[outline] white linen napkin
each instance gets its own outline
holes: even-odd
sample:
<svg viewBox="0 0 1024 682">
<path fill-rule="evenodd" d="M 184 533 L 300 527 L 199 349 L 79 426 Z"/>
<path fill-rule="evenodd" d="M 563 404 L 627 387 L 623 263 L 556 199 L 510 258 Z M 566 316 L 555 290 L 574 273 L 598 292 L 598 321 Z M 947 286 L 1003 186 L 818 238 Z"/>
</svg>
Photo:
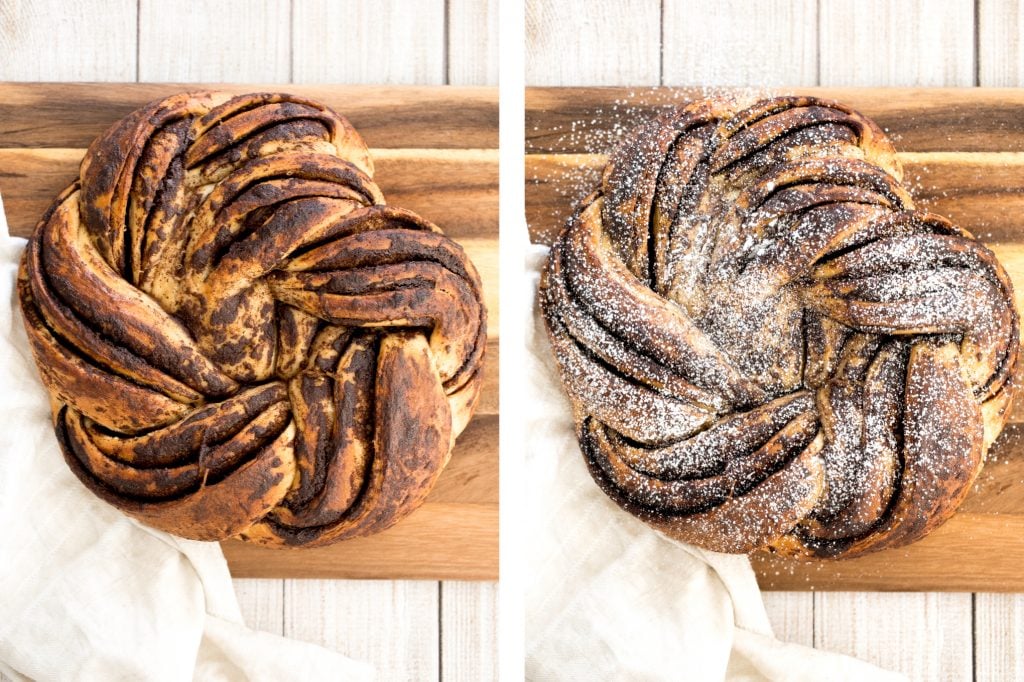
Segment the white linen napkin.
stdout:
<svg viewBox="0 0 1024 682">
<path fill-rule="evenodd" d="M 66 466 L 53 433 L 48 396 L 36 372 L 16 299 L 15 282 L 25 240 L 10 237 L 0 201 L 0 373 L 3 377 L 0 405 L 0 671 L 13 679 L 68 680 L 362 680 L 373 678 L 372 667 L 321 647 L 250 629 L 244 625 L 224 556 L 218 544 L 184 540 L 137 524 L 87 491 Z"/>
<path fill-rule="evenodd" d="M 526 378 L 531 400 L 525 402 L 527 513 L 526 671 L 528 680 L 849 680 L 900 680 L 906 678 L 845 656 L 775 639 L 748 557 L 713 553 L 669 539 L 618 508 L 592 481 L 577 445 L 570 408 L 561 386 L 539 310 L 534 304 L 526 322 L 527 363 Z M 534 246 L 528 251 L 526 284 L 532 302 L 548 248 Z"/>
</svg>

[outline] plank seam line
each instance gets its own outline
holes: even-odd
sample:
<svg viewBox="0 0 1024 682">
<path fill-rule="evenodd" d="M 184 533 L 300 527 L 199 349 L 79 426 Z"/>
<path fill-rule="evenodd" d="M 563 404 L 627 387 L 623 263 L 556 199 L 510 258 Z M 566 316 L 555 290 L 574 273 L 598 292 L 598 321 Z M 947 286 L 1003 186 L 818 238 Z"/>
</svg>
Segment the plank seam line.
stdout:
<svg viewBox="0 0 1024 682">
<path fill-rule="evenodd" d="M 294 50 L 295 42 L 295 0 L 291 0 L 289 4 L 289 20 L 288 29 L 289 51 L 289 69 L 288 82 L 292 85 L 295 81 L 295 54 Z"/>
<path fill-rule="evenodd" d="M 981 71 L 980 60 L 980 0 L 974 0 L 974 13 L 973 18 L 974 22 L 973 31 L 973 56 L 974 64 L 973 83 L 975 87 L 980 86 L 980 75 Z"/>
<path fill-rule="evenodd" d="M 665 72 L 664 68 L 665 54 L 665 0 L 660 0 L 659 11 L 659 65 L 658 82 L 660 86 L 665 86 Z"/>
<path fill-rule="evenodd" d="M 977 635 L 976 630 L 977 612 L 976 607 L 977 593 L 971 592 L 971 660 L 972 682 L 977 682 L 978 677 L 977 644 Z"/>
<path fill-rule="evenodd" d="M 819 87 L 822 85 L 821 80 L 821 74 L 822 70 L 821 66 L 822 40 L 822 15 L 821 6 L 822 0 L 817 0 L 815 7 L 815 21 L 816 35 L 815 46 L 816 50 L 815 61 L 815 85 Z"/>
<path fill-rule="evenodd" d="M 443 611 L 443 582 L 439 580 L 437 583 L 438 609 L 437 607 L 438 631 L 438 679 L 443 681 L 445 679 L 444 674 L 444 648 L 443 644 L 444 640 Z"/>
<path fill-rule="evenodd" d="M 136 37 L 135 56 L 136 60 L 135 69 L 135 81 L 139 83 L 141 74 L 141 8 L 142 0 L 137 0 L 136 5 Z"/>
<path fill-rule="evenodd" d="M 812 589 L 811 592 L 812 627 L 811 638 L 811 644 L 812 648 L 817 648 L 817 609 L 818 593 Z"/>
<path fill-rule="evenodd" d="M 443 41 L 442 56 L 443 81 L 444 85 L 451 85 L 451 62 L 450 58 L 451 46 L 450 15 L 450 0 L 444 0 L 443 8 L 442 41 Z"/>
</svg>

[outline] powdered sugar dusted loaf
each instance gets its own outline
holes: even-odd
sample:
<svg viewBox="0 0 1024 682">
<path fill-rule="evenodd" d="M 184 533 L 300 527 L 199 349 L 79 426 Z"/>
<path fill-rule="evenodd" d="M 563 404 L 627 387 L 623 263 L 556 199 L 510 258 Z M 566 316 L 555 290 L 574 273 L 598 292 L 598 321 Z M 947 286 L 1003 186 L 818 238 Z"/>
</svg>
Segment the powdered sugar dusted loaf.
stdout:
<svg viewBox="0 0 1024 682">
<path fill-rule="evenodd" d="M 553 247 L 541 286 L 541 302 L 566 389 L 573 405 L 581 447 L 594 479 L 620 506 L 673 537 L 716 551 L 747 552 L 760 548 L 806 556 L 848 557 L 916 541 L 949 518 L 969 491 L 1009 413 L 1019 346 L 1019 322 L 1009 278 L 991 251 L 942 217 L 918 211 L 901 183 L 902 171 L 890 141 L 873 122 L 841 104 L 807 97 L 779 97 L 741 106 L 719 98 L 686 103 L 641 127 L 612 154 L 598 189 L 583 202 Z"/>
</svg>

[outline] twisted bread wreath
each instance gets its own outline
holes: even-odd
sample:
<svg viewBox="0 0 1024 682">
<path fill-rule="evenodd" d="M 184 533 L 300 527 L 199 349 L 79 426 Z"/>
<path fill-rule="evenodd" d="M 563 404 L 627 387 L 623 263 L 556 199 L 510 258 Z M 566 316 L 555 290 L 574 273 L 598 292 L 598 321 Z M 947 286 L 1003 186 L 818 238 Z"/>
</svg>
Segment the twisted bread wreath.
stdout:
<svg viewBox="0 0 1024 682">
<path fill-rule="evenodd" d="M 486 331 L 479 276 L 461 248 L 432 224 L 405 210 L 388 207 L 371 177 L 372 164 L 366 145 L 346 120 L 318 103 L 286 94 L 183 93 L 148 105 L 122 119 L 91 145 L 81 165 L 80 178 L 63 192 L 39 223 L 24 255 L 19 281 L 21 306 L 38 369 L 51 394 L 56 432 L 69 467 L 96 495 L 151 526 L 193 539 L 216 540 L 233 536 L 268 545 L 322 545 L 387 529 L 421 504 L 448 460 L 454 440 L 470 419 L 479 393 Z"/>
<path fill-rule="evenodd" d="M 892 146 L 874 122 L 839 104 L 802 96 L 763 100 L 745 108 L 715 98 L 684 105 L 641 128 L 611 155 L 598 190 L 585 200 L 553 246 L 542 282 L 541 303 L 565 387 L 573 405 L 580 445 L 595 481 L 623 508 L 673 537 L 719 552 L 747 552 L 760 548 L 801 556 L 848 557 L 916 541 L 951 516 L 980 472 L 986 451 L 1008 418 L 1019 345 L 1019 322 L 1009 278 L 991 251 L 944 218 L 915 210 Z"/>
</svg>

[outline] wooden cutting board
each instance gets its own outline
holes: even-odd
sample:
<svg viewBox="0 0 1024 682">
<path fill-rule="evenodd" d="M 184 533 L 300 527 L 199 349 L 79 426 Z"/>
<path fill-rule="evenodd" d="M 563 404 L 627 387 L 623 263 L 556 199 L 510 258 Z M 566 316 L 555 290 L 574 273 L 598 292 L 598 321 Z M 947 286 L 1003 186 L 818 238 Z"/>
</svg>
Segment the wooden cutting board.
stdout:
<svg viewBox="0 0 1024 682">
<path fill-rule="evenodd" d="M 27 236 L 50 201 L 75 177 L 86 146 L 109 125 L 146 102 L 181 91 L 209 87 L 235 92 L 286 91 L 318 99 L 350 119 L 371 148 L 377 169 L 375 178 L 389 202 L 422 214 L 463 245 L 481 273 L 489 316 L 489 345 L 484 385 L 475 417 L 457 442 L 452 459 L 423 507 L 395 527 L 381 534 L 315 550 L 269 550 L 231 541 L 222 544 L 234 577 L 318 577 L 400 579 L 497 579 L 498 567 L 498 166 L 498 101 L 496 88 L 303 86 L 287 85 L 59 84 L 0 83 L 0 191 L 12 235 Z"/>
<path fill-rule="evenodd" d="M 772 94 L 809 94 L 838 99 L 871 117 L 891 134 L 919 206 L 944 215 L 973 232 L 995 251 L 1015 283 L 1018 307 L 1024 311 L 1024 90 L 992 89 L 848 89 L 802 88 Z M 767 589 L 974 591 L 1024 591 L 1024 399 L 1021 395 L 1007 428 L 992 449 L 975 489 L 950 521 L 919 543 L 853 560 L 801 563 L 761 554 L 752 557 L 760 584 Z M 594 187 L 609 146 L 640 121 L 650 118 L 659 109 L 702 94 L 698 89 L 528 88 L 526 95 L 526 211 L 532 241 L 548 244 L 560 229 L 575 203 Z"/>
</svg>

